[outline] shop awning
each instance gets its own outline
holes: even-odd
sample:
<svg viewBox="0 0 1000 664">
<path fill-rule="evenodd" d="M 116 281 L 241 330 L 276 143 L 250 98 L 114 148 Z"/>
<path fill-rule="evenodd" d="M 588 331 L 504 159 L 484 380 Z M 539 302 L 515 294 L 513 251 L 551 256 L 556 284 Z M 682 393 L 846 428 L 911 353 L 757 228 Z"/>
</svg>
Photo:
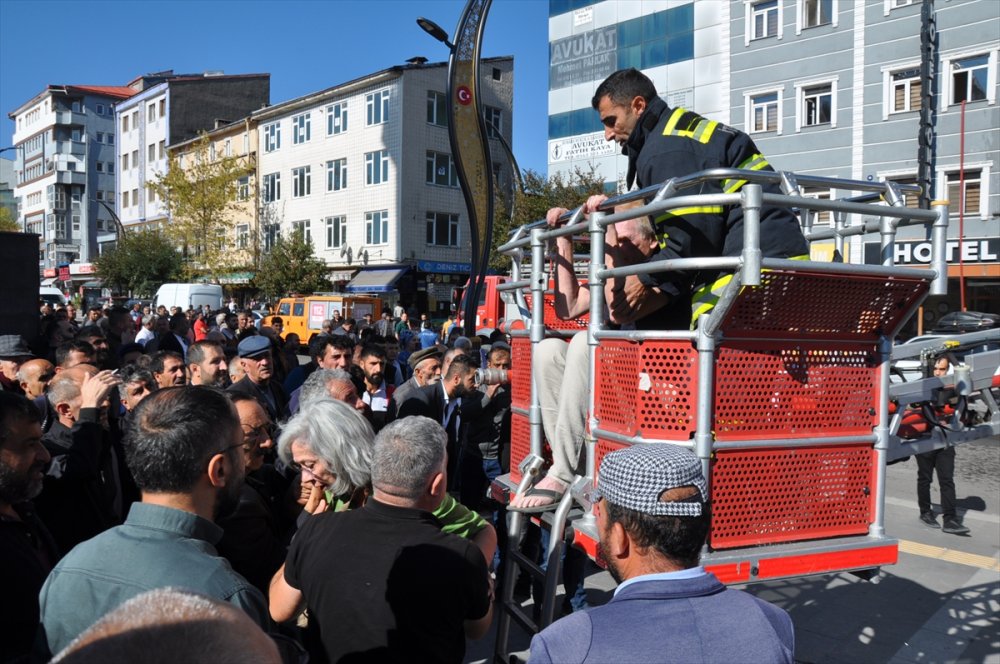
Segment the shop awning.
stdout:
<svg viewBox="0 0 1000 664">
<path fill-rule="evenodd" d="M 57 278 L 53 277 L 51 278 L 47 278 L 42 280 L 40 284 L 41 286 L 45 287 L 52 286 L 57 280 Z"/>
<path fill-rule="evenodd" d="M 402 268 L 361 270 L 344 289 L 348 292 L 355 293 L 388 293 L 393 291 L 395 282 L 406 272 L 408 268 Z"/>
</svg>

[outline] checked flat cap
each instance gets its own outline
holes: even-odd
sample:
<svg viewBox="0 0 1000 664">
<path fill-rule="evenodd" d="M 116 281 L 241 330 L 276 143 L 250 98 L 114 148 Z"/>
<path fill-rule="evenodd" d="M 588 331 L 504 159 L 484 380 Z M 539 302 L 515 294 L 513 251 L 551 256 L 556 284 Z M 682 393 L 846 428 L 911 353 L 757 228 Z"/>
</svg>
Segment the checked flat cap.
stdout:
<svg viewBox="0 0 1000 664">
<path fill-rule="evenodd" d="M 598 478 L 597 497 L 603 496 L 608 502 L 621 507 L 656 516 L 700 516 L 707 494 L 707 487 L 699 459 L 687 448 L 664 443 L 635 444 L 605 456 L 601 464 Z M 699 494 L 688 500 L 665 502 L 659 499 L 666 490 L 689 486 L 697 487 Z"/>
<path fill-rule="evenodd" d="M 19 335 L 0 335 L 0 358 L 31 358 L 35 357 L 24 338 Z"/>
</svg>

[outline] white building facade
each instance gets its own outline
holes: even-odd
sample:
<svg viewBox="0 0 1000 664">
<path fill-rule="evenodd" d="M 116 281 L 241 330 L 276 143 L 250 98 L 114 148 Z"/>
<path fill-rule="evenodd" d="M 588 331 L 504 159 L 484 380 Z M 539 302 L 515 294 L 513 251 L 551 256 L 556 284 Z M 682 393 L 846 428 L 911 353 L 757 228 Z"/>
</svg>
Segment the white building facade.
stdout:
<svg viewBox="0 0 1000 664">
<path fill-rule="evenodd" d="M 316 255 L 332 269 L 335 283 L 350 288 L 349 281 L 362 272 L 377 273 L 368 283 L 373 292 L 398 290 L 402 302 L 432 312 L 447 310 L 452 288 L 463 284 L 471 263 L 468 216 L 450 151 L 447 122 L 447 66 L 419 62 L 392 68 L 254 113 L 259 145 L 257 177 L 261 194 L 261 223 L 265 250 L 297 229 L 311 238 Z M 512 128 L 513 62 L 510 57 L 485 59 L 481 62 L 484 113 L 509 143 Z M 497 141 L 492 142 L 494 169 L 510 177 L 506 157 Z"/>
</svg>

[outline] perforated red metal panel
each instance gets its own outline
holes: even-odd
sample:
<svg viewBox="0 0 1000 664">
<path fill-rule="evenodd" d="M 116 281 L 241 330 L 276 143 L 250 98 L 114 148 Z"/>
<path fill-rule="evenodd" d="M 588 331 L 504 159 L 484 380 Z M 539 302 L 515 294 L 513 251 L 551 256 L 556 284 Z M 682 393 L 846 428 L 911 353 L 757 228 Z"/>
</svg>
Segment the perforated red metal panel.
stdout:
<svg viewBox="0 0 1000 664">
<path fill-rule="evenodd" d="M 511 412 L 510 442 L 510 470 L 512 480 L 519 483 L 522 478 L 519 468 L 520 464 L 530 451 L 530 426 L 527 416 L 517 412 Z"/>
<path fill-rule="evenodd" d="M 598 439 L 596 444 L 595 453 L 595 471 L 594 476 L 595 484 L 602 460 L 609 453 L 628 447 L 627 443 L 620 443 L 602 439 Z"/>
<path fill-rule="evenodd" d="M 813 342 L 799 342 L 787 350 L 775 350 L 773 342 L 744 342 L 719 348 L 715 376 L 715 432 L 718 440 L 776 438 L 799 438 L 818 435 L 848 435 L 870 433 L 875 421 L 878 392 L 877 370 L 873 347 L 843 344 L 835 346 Z"/>
<path fill-rule="evenodd" d="M 762 286 L 744 288 L 722 325 L 726 337 L 759 338 L 763 337 L 873 340 L 880 334 L 896 333 L 914 304 L 929 289 L 929 281 L 917 278 L 893 278 L 769 270 L 762 273 Z"/>
<path fill-rule="evenodd" d="M 511 478 L 516 482 L 520 482 L 522 477 L 518 467 L 523 460 L 530 452 L 530 425 L 528 416 L 517 412 L 511 413 L 510 465 Z M 542 447 L 542 457 L 545 462 L 545 467 L 551 464 L 551 450 L 543 436 Z"/>
<path fill-rule="evenodd" d="M 514 407 L 526 409 L 530 407 L 531 399 L 531 346 L 530 339 L 526 337 L 514 337 L 511 344 L 512 350 L 511 364 L 513 372 L 511 380 L 511 400 Z"/>
<path fill-rule="evenodd" d="M 610 339 L 602 341 L 597 351 L 598 375 L 596 398 L 597 417 L 601 428 L 630 436 L 640 434 L 645 437 L 655 439 L 688 440 L 695 427 L 695 405 L 697 385 L 697 354 L 690 342 L 657 340 L 638 342 Z"/>
<path fill-rule="evenodd" d="M 721 450 L 714 455 L 711 468 L 712 520 L 709 543 L 713 550 L 846 535 L 865 534 L 872 519 L 875 457 L 871 446 L 841 446 L 805 448 Z"/>
<path fill-rule="evenodd" d="M 554 296 L 547 293 L 544 297 L 544 308 L 543 323 L 546 328 L 556 330 L 586 330 L 589 324 L 589 314 L 585 314 L 577 319 L 569 320 L 565 320 L 561 319 L 556 315 L 554 307 Z M 526 303 L 530 313 L 532 297 L 530 294 L 525 294 Z"/>
</svg>

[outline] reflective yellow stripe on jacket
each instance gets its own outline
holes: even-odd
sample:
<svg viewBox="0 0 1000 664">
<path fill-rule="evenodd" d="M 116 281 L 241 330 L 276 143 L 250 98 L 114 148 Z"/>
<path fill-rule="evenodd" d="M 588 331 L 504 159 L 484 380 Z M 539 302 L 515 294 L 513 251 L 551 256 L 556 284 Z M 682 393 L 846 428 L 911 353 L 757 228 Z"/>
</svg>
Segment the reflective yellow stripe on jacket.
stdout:
<svg viewBox="0 0 1000 664">
<path fill-rule="evenodd" d="M 655 225 L 659 227 L 660 223 L 672 218 L 683 217 L 690 215 L 707 214 L 721 215 L 723 211 L 723 206 L 693 206 L 668 210 L 657 216 L 654 221 Z M 658 233 L 660 249 L 665 249 L 669 235 L 665 233 Z"/>
<path fill-rule="evenodd" d="M 678 107 L 673 112 L 664 128 L 663 136 L 676 136 L 690 138 L 706 145 L 710 140 L 714 131 L 718 125 L 718 122 L 696 116 L 697 122 L 694 117 L 685 127 L 677 128 L 683 116 L 689 112 L 685 109 Z"/>
<path fill-rule="evenodd" d="M 762 154 L 758 153 L 753 155 L 737 166 L 738 169 L 753 170 L 761 170 L 770 164 Z M 728 179 L 722 181 L 722 188 L 725 193 L 734 193 L 738 191 L 746 184 L 746 180 L 738 180 Z"/>
</svg>

